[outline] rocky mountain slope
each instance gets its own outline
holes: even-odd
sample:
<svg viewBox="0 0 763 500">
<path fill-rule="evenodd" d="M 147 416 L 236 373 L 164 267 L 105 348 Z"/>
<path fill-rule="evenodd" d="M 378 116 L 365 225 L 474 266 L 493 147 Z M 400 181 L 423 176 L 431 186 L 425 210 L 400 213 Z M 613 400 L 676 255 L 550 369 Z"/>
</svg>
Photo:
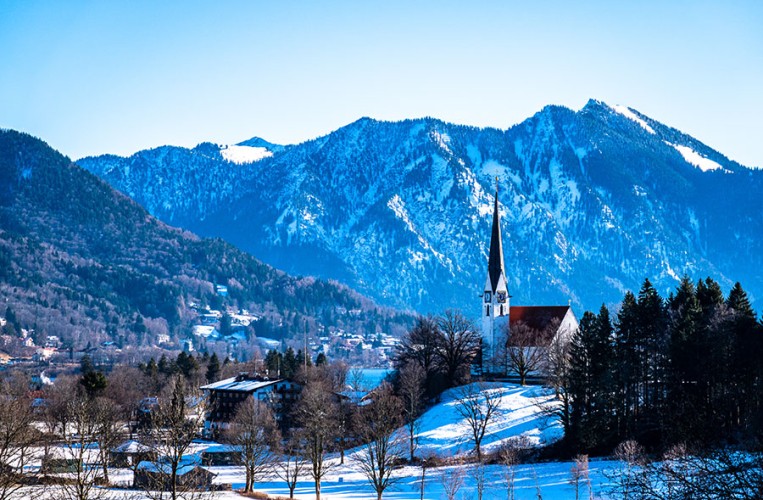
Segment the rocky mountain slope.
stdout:
<svg viewBox="0 0 763 500">
<path fill-rule="evenodd" d="M 158 218 L 208 236 L 219 236 L 287 272 L 336 278 L 385 303 L 436 312 L 455 306 L 477 315 L 477 296 L 485 278 L 491 204 L 498 179 L 508 280 L 515 304 L 571 303 L 585 309 L 620 300 L 625 289 L 635 289 L 649 276 L 665 294 L 684 273 L 696 278 L 709 275 L 727 286 L 739 279 L 753 297 L 763 297 L 763 171 L 745 168 L 695 139 L 628 108 L 591 100 L 580 112 L 552 105 L 509 130 L 485 129 L 449 124 L 433 119 L 381 122 L 364 118 L 323 137 L 294 146 L 275 146 L 257 138 L 237 146 L 239 152 L 206 143 L 192 149 L 165 147 L 124 158 L 110 156 L 81 159 L 79 163 L 140 203 Z"/>
<path fill-rule="evenodd" d="M 152 345 L 161 332 L 176 338 L 187 335 L 196 316 L 189 306 L 192 302 L 248 309 L 269 325 L 269 336 L 315 333 L 333 327 L 372 332 L 377 328 L 402 331 L 412 322 L 411 316 L 376 306 L 372 301 L 337 283 L 311 278 L 295 278 L 274 269 L 219 239 L 207 240 L 160 222 L 137 204 L 39 140 L 18 132 L 0 129 L 0 297 L 5 317 L 9 310 L 22 328 L 36 330 L 37 335 L 55 335 L 72 348 L 119 338 L 131 346 Z M 222 297 L 215 292 L 215 284 L 227 285 L 228 297 Z"/>
</svg>

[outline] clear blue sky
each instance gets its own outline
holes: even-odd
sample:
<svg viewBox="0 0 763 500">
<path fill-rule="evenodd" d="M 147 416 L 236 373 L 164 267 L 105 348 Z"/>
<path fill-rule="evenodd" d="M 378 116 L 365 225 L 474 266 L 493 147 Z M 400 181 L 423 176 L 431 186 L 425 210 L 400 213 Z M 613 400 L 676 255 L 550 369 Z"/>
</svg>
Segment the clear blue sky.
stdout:
<svg viewBox="0 0 763 500">
<path fill-rule="evenodd" d="M 204 140 L 232 144 L 256 135 L 277 143 L 294 143 L 323 135 L 362 116 L 391 120 L 428 116 L 463 124 L 506 128 L 527 118 L 547 104 L 561 104 L 578 110 L 590 98 L 627 105 L 692 135 L 743 164 L 763 167 L 763 1 L 469 1 L 240 1 L 68 1 L 0 0 L 0 127 L 19 129 L 40 137 L 72 158 L 101 153 L 125 154 L 164 144 L 191 146 Z"/>
</svg>

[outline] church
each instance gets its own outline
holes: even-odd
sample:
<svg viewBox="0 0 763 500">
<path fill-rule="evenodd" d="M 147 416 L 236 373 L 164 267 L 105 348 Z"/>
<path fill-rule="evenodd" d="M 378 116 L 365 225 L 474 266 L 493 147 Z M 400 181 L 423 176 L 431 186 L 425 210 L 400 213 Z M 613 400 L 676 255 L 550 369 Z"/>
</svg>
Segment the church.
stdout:
<svg viewBox="0 0 763 500">
<path fill-rule="evenodd" d="M 532 350 L 534 355 L 542 352 L 541 356 L 547 356 L 549 347 L 556 342 L 567 342 L 578 327 L 577 320 L 570 305 L 548 306 L 512 306 L 505 270 L 498 200 L 498 191 L 496 187 L 488 261 L 487 277 L 480 298 L 482 333 L 482 372 L 486 374 L 505 375 L 511 376 L 516 374 L 507 360 L 506 345 L 512 332 L 530 330 L 538 333 L 532 337 L 535 345 L 523 345 L 524 349 Z M 531 375 L 535 377 L 542 377 L 546 363 L 541 360 Z"/>
</svg>

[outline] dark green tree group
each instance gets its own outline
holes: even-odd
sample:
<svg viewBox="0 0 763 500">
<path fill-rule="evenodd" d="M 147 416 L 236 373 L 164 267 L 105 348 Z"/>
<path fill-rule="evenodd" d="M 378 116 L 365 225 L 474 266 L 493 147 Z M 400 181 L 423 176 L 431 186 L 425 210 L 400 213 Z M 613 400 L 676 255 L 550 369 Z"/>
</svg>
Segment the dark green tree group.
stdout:
<svg viewBox="0 0 763 500">
<path fill-rule="evenodd" d="M 585 312 L 569 349 L 569 369 L 563 383 L 569 402 L 567 441 L 574 450 L 607 451 L 622 441 L 634 439 L 651 449 L 663 449 L 680 443 L 700 447 L 729 442 L 753 443 L 763 435 L 763 330 L 763 325 L 759 322 L 747 296 L 738 282 L 725 298 L 719 285 L 711 279 L 700 280 L 695 286 L 687 277 L 667 299 L 662 298 L 647 279 L 637 295 L 627 292 L 614 321 L 604 305 L 598 314 Z"/>
</svg>

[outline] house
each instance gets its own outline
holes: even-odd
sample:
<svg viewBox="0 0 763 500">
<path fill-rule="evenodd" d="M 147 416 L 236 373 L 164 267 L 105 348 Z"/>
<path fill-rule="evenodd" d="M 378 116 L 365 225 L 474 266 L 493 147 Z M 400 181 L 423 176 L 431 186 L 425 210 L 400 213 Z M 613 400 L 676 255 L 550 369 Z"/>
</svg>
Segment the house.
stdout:
<svg viewBox="0 0 763 500">
<path fill-rule="evenodd" d="M 201 461 L 202 465 L 211 466 L 223 466 L 236 465 L 240 463 L 241 454 L 242 450 L 241 446 L 226 444 L 213 444 L 201 452 Z"/>
<path fill-rule="evenodd" d="M 200 387 L 205 394 L 208 406 L 208 410 L 204 425 L 204 436 L 214 436 L 219 432 L 228 428 L 240 404 L 254 404 L 254 401 L 262 401 L 270 405 L 277 419 L 281 419 L 291 404 L 296 401 L 301 390 L 301 385 L 286 379 L 273 379 L 243 372 L 236 376 Z"/>
<path fill-rule="evenodd" d="M 143 461 L 138 464 L 134 473 L 133 488 L 139 488 L 157 490 L 169 490 L 171 485 L 171 478 L 172 468 L 168 460 L 161 458 L 155 461 Z M 213 480 L 216 475 L 199 465 L 199 456 L 193 455 L 183 459 L 176 472 L 176 483 L 179 488 L 202 491 L 207 491 L 211 489 Z"/>
<path fill-rule="evenodd" d="M 125 467 L 132 468 L 137 466 L 140 462 L 147 461 L 151 461 L 156 459 L 156 453 L 149 447 L 134 440 L 127 440 L 110 450 L 110 460 L 113 466 L 118 467 Z"/>
<path fill-rule="evenodd" d="M 498 200 L 498 190 L 496 186 L 488 261 L 487 276 L 480 299 L 480 312 L 482 328 L 482 347 L 480 373 L 499 375 L 513 375 L 507 371 L 507 364 L 500 361 L 505 356 L 502 352 L 512 332 L 516 331 L 521 325 L 538 333 L 532 337 L 535 345 L 524 345 L 528 349 L 544 349 L 548 354 L 548 348 L 558 342 L 568 342 L 579 325 L 570 305 L 534 306 L 512 306 L 505 269 Z M 542 368 L 548 363 L 539 363 Z"/>
</svg>

